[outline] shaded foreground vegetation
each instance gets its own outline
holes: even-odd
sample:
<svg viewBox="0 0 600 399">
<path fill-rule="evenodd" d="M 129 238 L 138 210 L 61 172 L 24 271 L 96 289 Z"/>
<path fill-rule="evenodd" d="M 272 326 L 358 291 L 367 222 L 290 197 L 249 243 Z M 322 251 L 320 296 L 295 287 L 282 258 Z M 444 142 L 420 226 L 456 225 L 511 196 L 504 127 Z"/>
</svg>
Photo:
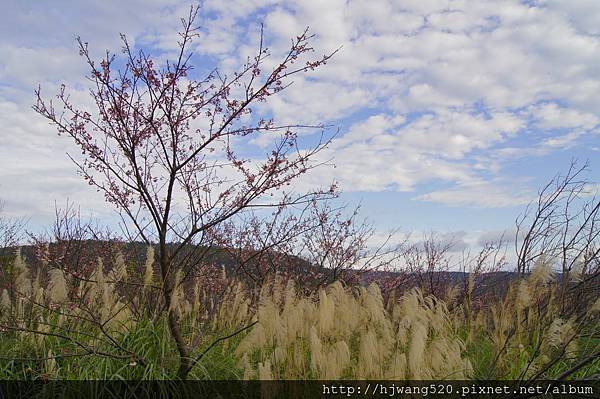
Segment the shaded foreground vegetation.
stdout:
<svg viewBox="0 0 600 399">
<path fill-rule="evenodd" d="M 259 287 L 251 287 L 225 275 L 213 278 L 216 289 L 211 292 L 202 288 L 207 284 L 196 277 L 187 287 L 181 284 L 173 294 L 172 310 L 177 313 L 186 342 L 196 342 L 198 349 L 193 352 L 189 379 L 469 379 L 598 378 L 600 344 L 600 299 L 583 300 L 579 295 L 564 294 L 563 287 L 575 288 L 580 282 L 576 276 L 568 283 L 558 281 L 542 258 L 528 276 L 512 281 L 506 293 L 479 306 L 469 302 L 470 295 L 460 295 L 461 286 L 449 286 L 441 296 L 426 295 L 418 287 L 400 292 L 381 291 L 377 284 L 351 287 L 338 281 L 311 293 L 297 290 L 292 279 L 271 278 Z M 15 284 L 2 290 L 0 305 L 0 377 L 7 379 L 171 379 L 177 376 L 178 360 L 165 313 L 151 287 L 160 281 L 154 270 L 153 250 L 149 247 L 144 273 L 131 273 L 122 254 L 116 253 L 110 268 L 100 260 L 88 278 L 76 278 L 57 269 L 32 275 L 22 256 L 18 253 L 9 266 Z"/>
</svg>

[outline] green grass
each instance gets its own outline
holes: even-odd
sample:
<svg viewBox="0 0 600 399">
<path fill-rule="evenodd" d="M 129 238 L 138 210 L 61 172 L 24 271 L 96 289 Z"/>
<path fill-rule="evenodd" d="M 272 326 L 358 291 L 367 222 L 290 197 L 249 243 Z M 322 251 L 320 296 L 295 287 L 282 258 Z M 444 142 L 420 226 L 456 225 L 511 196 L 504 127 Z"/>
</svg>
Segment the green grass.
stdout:
<svg viewBox="0 0 600 399">
<path fill-rule="evenodd" d="M 31 360 L 31 358 L 46 358 L 49 348 L 57 356 L 74 353 L 78 350 L 76 345 L 54 337 L 46 337 L 36 345 L 30 340 L 20 340 L 14 332 L 3 332 L 0 337 L 0 379 L 15 380 L 57 379 L 78 380 L 162 380 L 175 378 L 178 364 L 177 349 L 170 338 L 165 321 L 155 323 L 146 318 L 137 323 L 134 328 L 118 337 L 119 345 L 137 354 L 143 361 L 131 359 L 116 359 L 106 356 L 96 355 L 56 358 L 56 372 L 48 376 L 45 360 Z M 243 374 L 237 365 L 237 360 L 233 353 L 240 338 L 236 337 L 216 345 L 196 365 L 190 374 L 190 378 L 206 380 L 240 379 Z M 204 337 L 203 343 L 194 354 L 196 358 L 218 335 Z M 98 345 L 97 350 L 116 352 L 114 347 L 107 345 Z"/>
</svg>

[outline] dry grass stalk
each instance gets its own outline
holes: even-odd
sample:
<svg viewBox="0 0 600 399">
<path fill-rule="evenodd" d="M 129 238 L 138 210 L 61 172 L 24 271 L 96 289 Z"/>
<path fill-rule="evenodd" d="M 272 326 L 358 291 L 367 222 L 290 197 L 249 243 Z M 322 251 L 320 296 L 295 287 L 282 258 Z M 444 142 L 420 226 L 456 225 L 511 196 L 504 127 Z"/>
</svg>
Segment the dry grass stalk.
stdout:
<svg viewBox="0 0 600 399">
<path fill-rule="evenodd" d="M 411 291 L 389 309 L 385 307 L 378 287 L 374 285 L 354 291 L 344 288 L 339 282 L 319 292 L 315 299 L 298 297 L 291 283 L 285 289 L 280 283 L 274 283 L 271 290 L 264 290 L 257 316 L 258 324 L 243 340 L 237 350 L 242 360 L 240 366 L 245 370 L 245 376 L 260 376 L 269 364 L 273 378 L 314 378 L 329 379 L 352 378 L 382 378 L 415 379 L 465 378 L 469 376 L 471 365 L 464 357 L 464 344 L 458 337 L 444 304 L 430 297 L 424 298 L 419 291 Z M 255 369 L 248 361 L 249 357 L 258 358 L 259 369 Z"/>
</svg>

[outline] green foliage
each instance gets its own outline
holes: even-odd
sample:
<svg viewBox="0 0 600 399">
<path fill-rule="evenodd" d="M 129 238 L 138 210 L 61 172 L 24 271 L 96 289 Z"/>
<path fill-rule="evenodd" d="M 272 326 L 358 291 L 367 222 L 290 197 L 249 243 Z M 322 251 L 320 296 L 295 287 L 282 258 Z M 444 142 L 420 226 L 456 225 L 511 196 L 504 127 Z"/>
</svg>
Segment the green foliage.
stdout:
<svg viewBox="0 0 600 399">
<path fill-rule="evenodd" d="M 144 360 L 126 359 L 117 359 L 106 356 L 95 355 L 68 357 L 68 353 L 75 353 L 77 349 L 76 345 L 54 337 L 47 337 L 38 342 L 19 339 L 15 333 L 3 332 L 0 341 L 0 351 L 2 358 L 0 362 L 0 379 L 19 380 L 53 379 L 84 380 L 104 379 L 109 380 L 165 380 L 175 378 L 177 367 L 176 349 L 169 335 L 165 319 L 156 323 L 149 319 L 144 319 L 139 322 L 129 331 L 120 337 L 119 344 L 137 353 Z M 192 371 L 191 378 L 206 380 L 237 379 L 241 378 L 240 371 L 236 365 L 237 361 L 233 353 L 239 339 L 234 339 L 227 344 L 217 345 L 205 355 Z M 49 361 L 43 359 L 47 357 L 49 349 L 55 357 L 53 369 L 49 370 Z M 98 351 L 109 351 L 110 347 L 97 346 Z M 217 337 L 209 336 L 204 339 L 210 342 Z M 200 347 L 196 356 L 205 348 Z"/>
</svg>

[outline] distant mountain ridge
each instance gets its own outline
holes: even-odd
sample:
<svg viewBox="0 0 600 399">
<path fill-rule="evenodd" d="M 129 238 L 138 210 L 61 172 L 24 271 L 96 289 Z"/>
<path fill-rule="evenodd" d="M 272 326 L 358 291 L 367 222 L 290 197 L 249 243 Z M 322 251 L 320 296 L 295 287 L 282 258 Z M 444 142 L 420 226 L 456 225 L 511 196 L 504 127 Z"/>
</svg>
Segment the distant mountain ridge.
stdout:
<svg viewBox="0 0 600 399">
<path fill-rule="evenodd" d="M 147 245 L 142 242 L 121 242 L 85 240 L 71 243 L 72 248 L 62 249 L 70 265 L 80 265 L 84 274 L 89 264 L 94 264 L 99 256 L 106 265 L 110 265 L 114 256 L 114 249 L 117 245 L 126 256 L 128 263 L 133 265 L 141 272 L 140 268 L 145 264 Z M 345 277 L 354 281 L 360 285 L 367 285 L 373 282 L 377 283 L 398 281 L 407 286 L 413 286 L 419 284 L 428 284 L 430 279 L 437 283 L 441 282 L 453 284 L 465 284 L 469 273 L 458 271 L 435 271 L 431 276 L 422 274 L 399 271 L 370 270 L 372 271 L 345 270 Z M 237 261 L 230 254 L 230 250 L 226 248 L 215 247 L 211 248 L 204 247 L 200 250 L 205 250 L 204 263 L 219 269 L 224 269 L 229 276 L 240 272 Z M 476 283 L 477 291 L 491 288 L 503 292 L 511 281 L 518 276 L 515 272 L 501 271 L 478 275 Z M 287 272 L 294 276 L 305 278 L 311 275 L 324 275 L 332 270 L 313 265 L 303 258 L 292 255 L 278 254 L 292 266 Z M 19 248 L 28 265 L 35 271 L 43 265 L 37 253 L 37 247 L 33 245 L 25 245 L 20 247 L 6 248 L 0 251 L 0 261 L 4 265 L 8 259 L 13 257 Z M 57 244 L 53 242 L 50 246 L 50 251 L 57 248 Z M 171 242 L 170 247 L 177 245 Z"/>
</svg>

